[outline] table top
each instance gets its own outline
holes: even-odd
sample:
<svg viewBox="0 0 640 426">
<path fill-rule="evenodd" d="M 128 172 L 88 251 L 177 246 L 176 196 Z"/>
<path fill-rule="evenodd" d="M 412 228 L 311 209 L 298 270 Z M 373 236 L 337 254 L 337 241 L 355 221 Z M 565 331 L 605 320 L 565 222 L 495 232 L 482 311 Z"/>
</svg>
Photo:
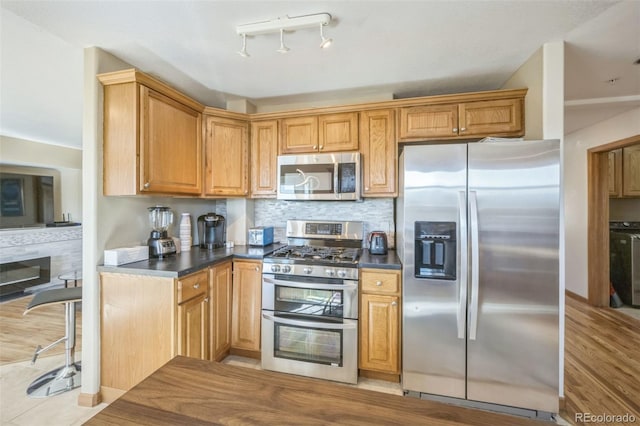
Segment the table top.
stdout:
<svg viewBox="0 0 640 426">
<path fill-rule="evenodd" d="M 539 426 L 540 422 L 511 416 L 452 406 L 445 404 L 360 389 L 347 385 L 320 380 L 229 365 L 177 356 L 89 420 L 85 425 L 142 424 L 164 425 L 243 424 L 270 425 L 408 425 L 427 424 L 450 425 L 526 425 Z"/>
</svg>

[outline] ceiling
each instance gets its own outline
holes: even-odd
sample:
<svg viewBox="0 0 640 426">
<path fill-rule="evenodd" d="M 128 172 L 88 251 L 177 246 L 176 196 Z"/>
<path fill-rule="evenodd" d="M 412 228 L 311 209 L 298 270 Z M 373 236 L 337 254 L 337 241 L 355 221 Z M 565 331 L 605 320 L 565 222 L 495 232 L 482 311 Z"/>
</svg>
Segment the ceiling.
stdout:
<svg viewBox="0 0 640 426">
<path fill-rule="evenodd" d="M 640 2 L 634 0 L 550 1 L 527 0 L 481 1 L 213 1 L 1 1 L 0 134 L 69 146 L 81 147 L 82 129 L 83 49 L 94 45 L 163 80 L 205 104 L 224 108 L 228 100 L 244 98 L 261 107 L 305 101 L 332 103 L 497 89 L 545 42 L 566 40 L 565 95 L 568 103 L 565 121 L 567 133 L 604 117 L 640 105 L 640 67 L 632 63 L 640 57 Z M 334 17 L 324 32 L 335 41 L 329 49 L 319 49 L 319 29 L 303 29 L 284 35 L 289 54 L 276 53 L 279 43 L 278 33 L 247 38 L 248 59 L 236 54 L 242 43 L 235 26 L 274 18 L 328 12 Z"/>
</svg>

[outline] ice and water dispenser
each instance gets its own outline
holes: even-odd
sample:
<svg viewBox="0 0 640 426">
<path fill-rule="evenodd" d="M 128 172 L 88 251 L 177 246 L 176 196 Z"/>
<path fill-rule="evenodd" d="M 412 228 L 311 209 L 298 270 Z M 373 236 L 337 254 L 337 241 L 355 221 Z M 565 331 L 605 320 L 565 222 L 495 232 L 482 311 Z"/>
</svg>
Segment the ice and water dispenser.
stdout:
<svg viewBox="0 0 640 426">
<path fill-rule="evenodd" d="M 456 251 L 457 246 L 456 237 L 456 222 L 447 222 L 417 221 L 415 224 L 415 276 L 418 278 L 426 278 L 452 280 L 456 279 Z"/>
</svg>

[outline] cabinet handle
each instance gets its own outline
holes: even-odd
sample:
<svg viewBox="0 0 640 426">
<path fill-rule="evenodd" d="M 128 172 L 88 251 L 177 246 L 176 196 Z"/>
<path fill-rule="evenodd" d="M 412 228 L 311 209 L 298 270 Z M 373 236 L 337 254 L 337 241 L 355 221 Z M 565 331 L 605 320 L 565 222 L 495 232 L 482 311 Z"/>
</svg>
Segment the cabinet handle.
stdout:
<svg viewBox="0 0 640 426">
<path fill-rule="evenodd" d="M 459 130 L 462 132 L 466 131 L 466 129 L 467 128 L 463 127 Z"/>
<path fill-rule="evenodd" d="M 193 287 L 194 289 L 198 289 L 200 286 L 200 284 L 198 283 L 194 284 Z"/>
<path fill-rule="evenodd" d="M 453 133 L 457 133 L 458 132 L 458 128 L 453 128 L 452 131 Z"/>
<path fill-rule="evenodd" d="M 391 306 L 397 306 L 397 302 L 395 301 L 394 300 L 391 304 Z"/>
<path fill-rule="evenodd" d="M 381 281 L 377 281 L 376 284 L 376 286 L 382 286 L 382 282 Z"/>
<path fill-rule="evenodd" d="M 205 303 L 208 303 L 209 301 L 209 297 L 206 297 L 204 300 Z"/>
<path fill-rule="evenodd" d="M 150 182 L 147 182 L 142 186 L 146 189 L 148 189 L 150 186 Z"/>
</svg>

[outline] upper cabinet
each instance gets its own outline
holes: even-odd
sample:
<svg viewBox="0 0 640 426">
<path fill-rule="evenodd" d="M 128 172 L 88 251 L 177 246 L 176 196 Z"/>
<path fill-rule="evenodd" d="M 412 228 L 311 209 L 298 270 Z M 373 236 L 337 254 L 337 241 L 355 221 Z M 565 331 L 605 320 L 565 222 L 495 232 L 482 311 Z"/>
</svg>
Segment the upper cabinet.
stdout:
<svg viewBox="0 0 640 426">
<path fill-rule="evenodd" d="M 390 197 L 397 196 L 397 172 L 396 168 L 397 158 L 397 145 L 395 141 L 395 111 L 391 109 L 367 111 L 360 113 L 360 149 L 362 156 L 363 181 L 362 192 L 362 197 Z"/>
<path fill-rule="evenodd" d="M 640 197 L 640 144 L 615 150 L 608 153 L 609 157 L 609 193 L 610 197 Z"/>
<path fill-rule="evenodd" d="M 204 196 L 246 196 L 248 192 L 248 125 L 246 121 L 223 118 L 206 115 L 205 145 L 205 177 Z"/>
<path fill-rule="evenodd" d="M 523 107 L 523 98 L 518 98 L 468 102 L 453 104 L 414 106 L 400 108 L 400 119 L 399 138 L 400 142 L 436 139 L 452 139 L 475 138 L 485 136 L 522 136 L 524 132 Z"/>
<path fill-rule="evenodd" d="M 201 115 L 198 104 L 169 90 L 161 91 L 138 82 L 130 69 L 129 74 L 125 72 L 104 74 L 104 95 L 104 175 L 103 186 L 105 195 L 165 194 L 188 195 L 200 195 L 202 188 L 202 162 Z"/>
<path fill-rule="evenodd" d="M 251 198 L 272 198 L 276 196 L 277 190 L 277 165 L 278 143 L 278 120 L 269 120 L 267 121 L 252 122 L 251 127 L 251 143 L 250 147 L 251 169 Z"/>
<path fill-rule="evenodd" d="M 280 143 L 280 154 L 287 154 L 347 151 L 353 151 L 358 150 L 358 112 L 348 113 L 328 114 L 316 116 L 288 117 L 281 120 Z"/>
</svg>

